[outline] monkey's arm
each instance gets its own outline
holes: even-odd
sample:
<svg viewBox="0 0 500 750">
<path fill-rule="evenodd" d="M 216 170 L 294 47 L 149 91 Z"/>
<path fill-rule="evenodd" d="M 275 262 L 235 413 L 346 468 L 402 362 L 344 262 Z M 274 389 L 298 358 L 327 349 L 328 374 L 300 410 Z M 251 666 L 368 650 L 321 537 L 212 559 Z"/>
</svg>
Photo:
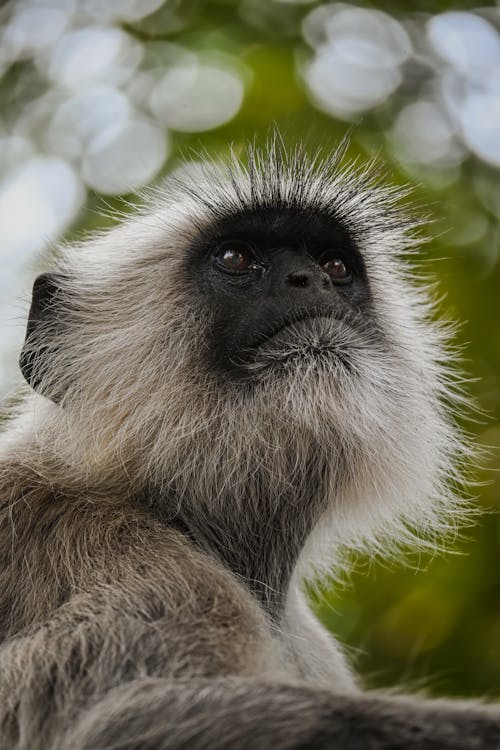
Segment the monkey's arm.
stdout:
<svg viewBox="0 0 500 750">
<path fill-rule="evenodd" d="M 263 676 L 202 678 L 183 668 L 185 658 L 195 663 L 197 655 L 182 653 L 181 642 L 173 643 L 166 638 L 161 621 L 152 622 L 116 613 L 112 629 L 109 619 L 101 618 L 96 607 L 93 619 L 88 617 L 92 603 L 87 601 L 70 617 L 56 618 L 36 630 L 5 644 L 0 653 L 0 750 L 171 750 L 327 750 L 494 750 L 500 747 L 500 710 L 496 708 L 364 695 L 346 696 L 295 682 L 275 681 Z"/>
<path fill-rule="evenodd" d="M 361 696 L 350 698 L 295 684 L 284 684 L 233 679 L 170 683 L 164 680 L 142 679 L 117 689 L 80 718 L 78 725 L 67 737 L 68 748 L 82 750 L 190 750 L 235 750 L 387 750 L 497 750 L 500 746 L 500 711 L 482 707 L 453 707 L 450 703 L 414 701 L 407 699 Z"/>
<path fill-rule="evenodd" d="M 343 653 L 340 645 L 318 620 L 314 615 L 307 603 L 305 595 L 299 582 L 294 582 L 290 587 L 287 597 L 284 615 L 284 640 L 289 651 L 290 657 L 296 665 L 298 674 L 316 685 L 330 689 L 334 685 L 336 690 L 342 693 L 355 693 L 358 689 L 354 673 L 350 669 L 348 661 Z"/>
</svg>

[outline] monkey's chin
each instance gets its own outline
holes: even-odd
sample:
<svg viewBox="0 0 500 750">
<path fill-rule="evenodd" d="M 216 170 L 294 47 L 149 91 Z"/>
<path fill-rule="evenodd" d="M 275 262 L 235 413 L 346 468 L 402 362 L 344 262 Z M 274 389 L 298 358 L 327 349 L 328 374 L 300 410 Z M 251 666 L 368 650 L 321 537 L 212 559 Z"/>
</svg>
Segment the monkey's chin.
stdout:
<svg viewBox="0 0 500 750">
<path fill-rule="evenodd" d="M 262 375 L 269 371 L 275 372 L 280 370 L 286 373 L 301 371 L 308 372 L 334 372 L 339 368 L 349 372 L 353 369 L 351 351 L 356 334 L 351 327 L 345 323 L 329 316 L 319 316 L 294 322 L 281 328 L 256 348 L 253 359 L 245 368 L 249 374 Z"/>
</svg>

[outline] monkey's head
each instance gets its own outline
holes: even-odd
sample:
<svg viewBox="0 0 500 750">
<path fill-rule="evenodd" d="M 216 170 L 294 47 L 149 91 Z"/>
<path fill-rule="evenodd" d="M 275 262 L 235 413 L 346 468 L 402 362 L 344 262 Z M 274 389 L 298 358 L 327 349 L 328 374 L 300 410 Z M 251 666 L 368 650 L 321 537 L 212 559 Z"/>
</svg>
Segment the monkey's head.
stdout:
<svg viewBox="0 0 500 750">
<path fill-rule="evenodd" d="M 56 272 L 37 279 L 21 366 L 26 380 L 47 399 L 37 429 L 60 463 L 95 484 L 120 484 L 132 494 L 140 489 L 173 499 L 174 504 L 253 506 L 284 501 L 315 504 L 318 514 L 328 511 L 359 540 L 360 530 L 401 532 L 410 526 L 433 526 L 451 495 L 446 485 L 462 444 L 445 405 L 451 396 L 440 328 L 430 322 L 428 294 L 411 281 L 404 256 L 416 243 L 413 233 L 416 224 L 400 212 L 398 191 L 380 186 L 371 169 L 362 172 L 341 165 L 342 152 L 324 161 L 310 160 L 299 150 L 288 157 L 272 144 L 266 152 L 251 151 L 247 167 L 235 159 L 227 166 L 208 164 L 184 171 L 149 199 L 146 208 L 108 233 L 62 252 Z"/>
</svg>

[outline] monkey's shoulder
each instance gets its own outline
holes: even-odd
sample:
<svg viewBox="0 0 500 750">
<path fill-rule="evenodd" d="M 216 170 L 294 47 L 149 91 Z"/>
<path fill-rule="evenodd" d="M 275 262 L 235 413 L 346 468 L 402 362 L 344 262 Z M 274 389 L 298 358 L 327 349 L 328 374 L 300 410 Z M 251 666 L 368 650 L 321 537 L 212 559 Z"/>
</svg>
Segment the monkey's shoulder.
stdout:
<svg viewBox="0 0 500 750">
<path fill-rule="evenodd" d="M 227 668 L 251 672 L 256 668 L 262 653 L 267 660 L 274 649 L 273 638 L 265 618 L 256 601 L 232 573 L 195 546 L 186 535 L 162 522 L 153 512 L 111 493 L 77 493 L 52 486 L 33 473 L 14 465 L 2 466 L 0 486 L 0 638 L 40 627 L 66 627 L 65 623 L 83 622 L 90 627 L 108 622 L 115 635 L 121 629 L 124 638 L 158 639 L 159 648 L 170 642 L 179 660 L 187 652 L 191 667 L 197 663 L 201 673 L 223 672 Z"/>
</svg>

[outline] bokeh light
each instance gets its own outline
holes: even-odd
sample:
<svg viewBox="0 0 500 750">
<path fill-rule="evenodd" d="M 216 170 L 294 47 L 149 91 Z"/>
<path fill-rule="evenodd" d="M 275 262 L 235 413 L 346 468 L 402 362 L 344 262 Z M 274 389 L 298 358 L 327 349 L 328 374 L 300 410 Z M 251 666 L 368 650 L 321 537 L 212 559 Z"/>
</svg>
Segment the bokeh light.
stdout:
<svg viewBox="0 0 500 750">
<path fill-rule="evenodd" d="M 177 53 L 177 62 L 168 69 L 152 90 L 150 100 L 151 110 L 158 120 L 174 130 L 189 132 L 198 132 L 215 128 L 232 119 L 240 109 L 243 100 L 244 88 L 243 83 L 237 74 L 221 66 L 202 63 L 196 55 L 179 49 Z"/>
<path fill-rule="evenodd" d="M 461 133 L 464 144 L 479 157 L 496 166 L 500 166 L 500 34 L 497 28 L 479 16 L 469 12 L 448 12 L 436 16 L 427 23 L 428 35 L 434 51 L 444 62 L 444 68 L 440 73 L 441 94 L 449 115 L 456 123 Z"/>
<path fill-rule="evenodd" d="M 409 58 L 412 50 L 410 40 L 402 25 L 385 13 L 341 4 L 321 5 L 305 18 L 303 26 L 304 37 L 315 49 L 314 57 L 305 67 L 304 75 L 314 101 L 329 113 L 342 117 L 351 115 L 371 108 L 382 102 L 395 91 L 402 81 L 400 66 Z"/>
</svg>

